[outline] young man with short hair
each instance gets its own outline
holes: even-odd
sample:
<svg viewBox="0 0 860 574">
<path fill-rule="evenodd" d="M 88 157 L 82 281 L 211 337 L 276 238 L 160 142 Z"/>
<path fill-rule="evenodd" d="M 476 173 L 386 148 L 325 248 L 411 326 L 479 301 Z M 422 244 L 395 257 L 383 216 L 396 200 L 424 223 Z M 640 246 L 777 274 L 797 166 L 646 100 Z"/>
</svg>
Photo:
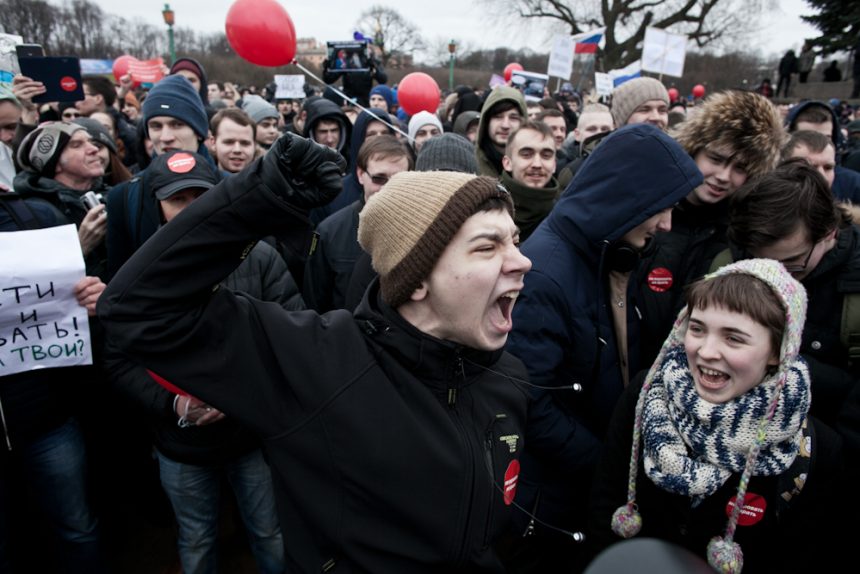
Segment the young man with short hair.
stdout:
<svg viewBox="0 0 860 574">
<path fill-rule="evenodd" d="M 782 152 L 782 159 L 787 160 L 797 158 L 803 159 L 823 176 L 827 182 L 829 188 L 832 188 L 835 176 L 836 161 L 834 144 L 830 138 L 816 131 L 802 130 L 794 132 Z"/>
<path fill-rule="evenodd" d="M 786 125 L 790 133 L 803 130 L 809 130 L 818 132 L 830 138 L 838 156 L 841 152 L 844 144 L 844 140 L 839 119 L 831 107 L 824 102 L 814 101 L 807 101 L 795 106 L 786 118 Z M 834 196 L 838 199 L 860 205 L 860 173 L 855 172 L 837 165 L 831 189 Z"/>
<path fill-rule="evenodd" d="M 525 99 L 521 92 L 517 89 L 505 86 L 494 88 L 485 102 L 481 112 L 475 146 L 475 152 L 480 174 L 498 178 L 503 170 L 501 163 L 508 137 L 513 133 L 527 116 Z"/>
<path fill-rule="evenodd" d="M 512 325 L 511 312 L 531 262 L 519 252 L 510 196 L 492 179 L 448 172 L 396 174 L 361 212 L 358 237 L 379 273 L 356 312 L 293 313 L 225 289 L 211 289 L 237 266 L 249 245 L 288 223 L 302 223 L 308 209 L 326 202 L 338 192 L 345 163 L 334 151 L 290 135 L 280 139 L 259 165 L 217 185 L 145 245 L 113 280 L 98 309 L 111 338 L 130 355 L 156 373 L 250 427 L 262 439 L 271 466 L 289 568 L 296 571 L 332 570 L 427 573 L 456 571 L 504 572 L 492 545 L 505 531 L 518 478 L 528 400 L 516 381 L 526 376 L 521 364 L 502 350 Z"/>
<path fill-rule="evenodd" d="M 242 110 L 235 108 L 229 108 L 217 112 L 210 121 L 212 146 L 218 168 L 227 174 L 234 174 L 240 172 L 252 162 L 255 157 L 255 136 L 257 127 L 253 120 Z"/>
<path fill-rule="evenodd" d="M 502 162 L 504 170 L 499 182 L 511 193 L 515 207 L 515 221 L 519 228 L 521 242 L 526 240 L 551 210 L 560 191 L 558 183 L 554 176 L 556 168 L 556 151 L 553 131 L 543 122 L 527 120 L 509 136 Z"/>
</svg>

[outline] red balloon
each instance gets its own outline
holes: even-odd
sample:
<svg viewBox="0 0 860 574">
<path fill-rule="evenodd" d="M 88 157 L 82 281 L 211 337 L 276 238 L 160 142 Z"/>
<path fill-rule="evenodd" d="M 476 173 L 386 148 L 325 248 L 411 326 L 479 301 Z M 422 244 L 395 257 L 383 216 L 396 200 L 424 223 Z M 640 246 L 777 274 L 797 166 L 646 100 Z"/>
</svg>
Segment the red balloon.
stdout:
<svg viewBox="0 0 860 574">
<path fill-rule="evenodd" d="M 696 84 L 692 89 L 692 95 L 697 98 L 700 98 L 704 96 L 706 91 L 704 86 L 700 84 Z"/>
<path fill-rule="evenodd" d="M 131 63 L 139 61 L 137 59 L 129 55 L 122 55 L 114 60 L 112 67 L 112 73 L 117 81 L 129 72 L 129 68 Z"/>
<path fill-rule="evenodd" d="M 680 94 L 679 93 L 678 89 L 677 89 L 673 87 L 668 89 L 668 94 L 670 101 L 670 102 L 674 102 L 678 100 Z"/>
<path fill-rule="evenodd" d="M 422 111 L 435 113 L 439 105 L 441 92 L 437 83 L 431 76 L 421 72 L 414 72 L 405 76 L 398 85 L 397 95 L 399 104 L 410 116 Z"/>
<path fill-rule="evenodd" d="M 523 65 L 513 62 L 515 63 L 509 63 L 504 69 L 503 74 L 505 81 L 510 81 L 512 76 L 513 71 L 517 70 L 520 71 L 524 70 Z"/>
<path fill-rule="evenodd" d="M 284 8 L 274 0 L 237 0 L 230 8 L 227 15 L 225 26 L 228 42 L 240 57 L 254 64 L 262 66 L 281 66 L 292 62 L 296 52 L 296 34 L 292 20 Z"/>
</svg>

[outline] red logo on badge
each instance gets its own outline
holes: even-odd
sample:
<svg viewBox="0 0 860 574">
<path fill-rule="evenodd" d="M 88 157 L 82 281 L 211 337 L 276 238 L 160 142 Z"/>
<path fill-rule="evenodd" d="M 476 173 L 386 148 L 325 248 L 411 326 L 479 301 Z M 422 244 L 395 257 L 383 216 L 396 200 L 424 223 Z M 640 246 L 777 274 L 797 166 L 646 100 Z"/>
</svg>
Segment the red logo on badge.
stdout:
<svg viewBox="0 0 860 574">
<path fill-rule="evenodd" d="M 504 476 L 504 501 L 505 505 L 511 505 L 514 499 L 520 470 L 520 465 L 518 460 L 512 460 L 508 466 Z"/>
<path fill-rule="evenodd" d="M 61 78 L 60 82 L 60 86 L 64 91 L 71 92 L 76 90 L 78 86 L 77 82 L 74 78 L 69 76 L 66 76 Z"/>
<path fill-rule="evenodd" d="M 196 161 L 194 157 L 187 153 L 176 153 L 167 161 L 167 165 L 170 171 L 176 173 L 186 173 L 192 170 L 196 166 Z"/>
<path fill-rule="evenodd" d="M 753 525 L 761 521 L 764 516 L 767 505 L 766 501 L 762 496 L 748 492 L 744 499 L 744 504 L 740 511 L 738 521 L 738 525 L 743 526 L 748 526 Z M 735 496 L 728 503 L 726 507 L 726 514 L 728 518 L 731 514 L 735 504 Z"/>
<path fill-rule="evenodd" d="M 667 291 L 673 286 L 673 277 L 671 271 L 664 267 L 659 267 L 651 270 L 648 275 L 647 282 L 651 290 L 660 293 Z"/>
</svg>

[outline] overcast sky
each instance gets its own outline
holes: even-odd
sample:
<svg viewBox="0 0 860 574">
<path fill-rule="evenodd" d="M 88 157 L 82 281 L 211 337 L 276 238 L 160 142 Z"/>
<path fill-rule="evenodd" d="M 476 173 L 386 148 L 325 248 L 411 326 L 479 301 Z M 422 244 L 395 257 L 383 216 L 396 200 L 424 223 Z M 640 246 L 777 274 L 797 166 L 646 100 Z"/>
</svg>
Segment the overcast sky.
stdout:
<svg viewBox="0 0 860 574">
<path fill-rule="evenodd" d="M 506 45 L 516 49 L 529 47 L 537 51 L 548 51 L 553 33 L 546 25 L 533 25 L 527 33 L 512 34 L 501 26 L 489 21 L 486 4 L 480 4 L 475 0 L 435 0 L 423 2 L 389 2 L 385 0 L 281 0 L 281 4 L 290 14 L 299 37 L 316 37 L 319 41 L 351 39 L 354 24 L 362 11 L 375 4 L 394 7 L 403 16 L 417 26 L 428 41 L 447 41 L 454 38 L 472 48 L 489 48 Z M 773 12 L 761 18 L 762 28 L 748 47 L 767 55 L 776 54 L 782 55 L 788 48 L 798 51 L 804 38 L 818 36 L 817 30 L 800 20 L 800 14 L 810 14 L 809 6 L 802 0 L 776 0 Z M 170 4 L 175 13 L 176 25 L 206 32 L 223 30 L 226 14 L 232 2 L 228 0 L 172 0 Z M 107 12 L 129 18 L 140 18 L 153 24 L 164 25 L 161 14 L 164 2 L 160 0 L 93 0 Z"/>
</svg>

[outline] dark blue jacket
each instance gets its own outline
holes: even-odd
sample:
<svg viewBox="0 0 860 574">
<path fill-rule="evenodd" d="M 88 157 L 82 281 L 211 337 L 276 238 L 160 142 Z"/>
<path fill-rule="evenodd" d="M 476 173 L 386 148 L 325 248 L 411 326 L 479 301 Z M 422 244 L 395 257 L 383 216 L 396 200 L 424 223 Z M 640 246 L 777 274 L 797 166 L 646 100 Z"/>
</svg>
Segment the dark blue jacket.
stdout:
<svg viewBox="0 0 860 574">
<path fill-rule="evenodd" d="M 534 262 L 514 310 L 514 327 L 507 349 L 525 363 L 533 385 L 561 388 L 553 391 L 533 389 L 535 404 L 529 415 L 530 429 L 517 500 L 555 526 L 578 527 L 570 505 L 576 505 L 574 478 L 587 478 L 596 462 L 603 437 L 616 402 L 624 387 L 608 294 L 609 256 L 623 235 L 657 213 L 676 204 L 702 182 L 702 176 L 692 159 L 674 140 L 652 125 L 635 125 L 622 128 L 605 139 L 584 164 L 547 218 L 541 224 L 521 249 Z M 638 312 L 633 296 L 635 289 L 632 280 L 628 289 L 628 344 L 631 378 L 638 368 L 636 362 Z M 537 509 L 538 489 L 542 491 Z"/>
</svg>

